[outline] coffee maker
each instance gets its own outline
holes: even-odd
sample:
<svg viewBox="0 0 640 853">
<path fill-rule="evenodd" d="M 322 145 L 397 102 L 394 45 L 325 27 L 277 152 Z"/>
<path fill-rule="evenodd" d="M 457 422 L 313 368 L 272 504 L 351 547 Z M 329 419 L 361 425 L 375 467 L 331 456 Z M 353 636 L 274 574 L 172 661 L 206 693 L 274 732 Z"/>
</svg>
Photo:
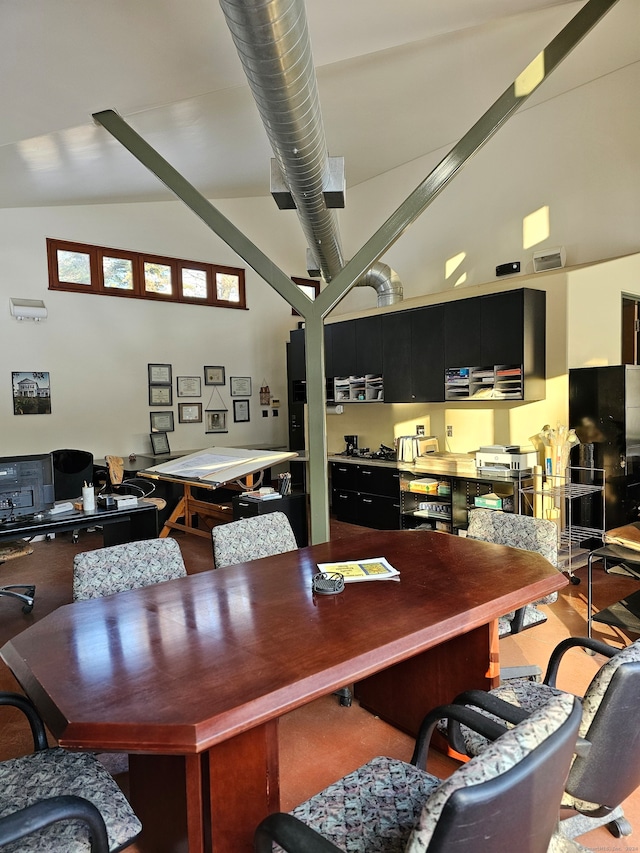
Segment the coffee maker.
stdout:
<svg viewBox="0 0 640 853">
<path fill-rule="evenodd" d="M 344 453 L 348 456 L 352 456 L 357 455 L 358 445 L 358 435 L 345 435 L 344 440 L 346 445 Z"/>
</svg>

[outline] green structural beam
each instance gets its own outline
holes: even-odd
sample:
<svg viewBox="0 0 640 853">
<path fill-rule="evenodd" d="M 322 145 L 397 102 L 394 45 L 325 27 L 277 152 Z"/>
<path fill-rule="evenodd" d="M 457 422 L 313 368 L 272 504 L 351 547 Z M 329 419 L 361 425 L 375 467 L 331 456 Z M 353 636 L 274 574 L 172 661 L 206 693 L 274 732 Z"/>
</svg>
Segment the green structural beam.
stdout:
<svg viewBox="0 0 640 853">
<path fill-rule="evenodd" d="M 464 166 L 492 137 L 615 4 L 618 0 L 589 0 L 584 6 L 472 127 L 321 292 L 315 302 L 311 302 L 283 272 L 145 141 L 113 109 L 94 114 L 94 119 L 117 139 L 240 256 L 304 318 L 306 342 L 306 381 L 308 408 L 308 443 L 311 520 L 311 542 L 315 544 L 329 539 L 325 378 L 324 371 L 324 319 L 369 268 L 401 237 L 404 232 L 426 209 Z"/>
</svg>

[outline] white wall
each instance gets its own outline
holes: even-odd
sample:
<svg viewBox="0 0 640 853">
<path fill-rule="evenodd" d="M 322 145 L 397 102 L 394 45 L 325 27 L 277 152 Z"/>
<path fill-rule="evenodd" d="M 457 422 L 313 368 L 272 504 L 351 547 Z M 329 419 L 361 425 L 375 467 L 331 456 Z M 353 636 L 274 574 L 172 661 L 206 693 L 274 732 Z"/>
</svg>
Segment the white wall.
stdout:
<svg viewBox="0 0 640 853">
<path fill-rule="evenodd" d="M 522 275 L 533 273 L 532 253 L 539 248 L 561 245 L 565 247 L 568 267 L 637 252 L 640 248 L 640 167 L 637 153 L 640 149 L 640 64 L 636 63 L 587 85 L 534 106 L 523 106 L 461 171 L 382 259 L 400 275 L 406 298 L 453 289 L 460 276 L 467 276 L 460 288 L 496 280 L 495 268 L 497 264 L 520 260 Z M 346 258 L 351 257 L 455 144 L 453 139 L 451 145 L 348 191 L 346 208 L 340 216 Z M 546 205 L 549 209 L 550 233 L 539 244 L 523 247 L 523 218 Z M 360 310 L 376 304 L 367 288 L 356 288 L 336 307 L 334 314 Z M 464 260 L 448 280 L 445 276 L 445 261 L 464 252 Z M 381 132 L 389 132 L 389 144 L 393 145 L 393 129 L 381 125 Z M 504 281 L 517 286 L 518 275 Z"/>
<path fill-rule="evenodd" d="M 599 358 L 610 364 L 619 359 L 619 292 L 640 292 L 637 261 L 572 273 L 527 278 L 534 249 L 563 244 L 569 267 L 640 251 L 640 101 L 640 66 L 636 63 L 563 95 L 544 98 L 518 112 L 474 158 L 383 258 L 401 276 L 406 299 L 426 297 L 433 302 L 456 295 L 523 285 L 549 288 L 547 400 L 538 404 L 490 409 L 376 405 L 330 421 L 330 449 L 340 449 L 342 433 L 364 433 L 368 444 L 388 443 L 415 423 L 427 422 L 427 431 L 443 436 L 445 424 L 455 425 L 450 450 L 468 450 L 470 442 L 519 441 L 566 412 L 566 369 Z M 285 341 L 296 322 L 287 304 L 250 270 L 246 270 L 249 312 L 47 292 L 46 236 L 246 267 L 244 263 L 179 202 L 170 203 L 0 210 L 0 362 L 0 455 L 67 446 L 86 447 L 97 455 L 148 450 L 147 362 L 171 362 L 174 375 L 201 375 L 204 364 L 224 364 L 228 375 L 250 375 L 254 381 L 250 424 L 231 425 L 228 436 L 214 436 L 218 444 L 284 443 L 286 439 Z M 440 160 L 449 148 L 426 155 L 373 181 L 349 189 L 346 208 L 339 215 L 346 258 L 351 257 Z M 305 276 L 305 242 L 294 211 L 279 212 L 270 198 L 216 201 L 217 206 L 288 275 Z M 52 415 L 13 416 L 10 372 L 46 369 L 51 374 Z M 50 319 L 41 324 L 19 324 L 8 315 L 9 296 L 45 299 Z M 536 245 L 523 247 L 523 218 L 545 205 L 549 210 L 550 233 Z M 212 444 L 201 425 L 178 425 L 175 396 L 176 431 L 170 438 L 175 450 Z M 329 316 L 375 309 L 375 294 L 371 288 L 354 288 Z M 264 378 L 283 404 L 278 418 L 260 418 L 257 391 Z M 520 259 L 522 275 L 496 280 L 496 264 Z M 462 252 L 465 256 L 454 274 L 445 278 L 445 261 Z M 380 125 L 393 145 L 393 129 Z M 202 403 L 208 403 L 208 388 L 203 386 Z M 580 318 L 567 327 L 566 316 Z M 223 397 L 231 409 L 227 386 Z"/>
<path fill-rule="evenodd" d="M 172 449 L 187 450 L 212 445 L 285 444 L 287 439 L 285 341 L 295 322 L 288 304 L 251 270 L 247 269 L 247 311 L 48 291 L 45 237 L 53 237 L 243 267 L 247 266 L 180 203 L 166 203 L 0 211 L 0 268 L 0 360 L 3 368 L 0 380 L 0 455 L 36 452 L 64 447 L 79 447 L 92 451 L 94 455 L 139 453 L 150 450 L 147 363 L 171 363 L 173 370 L 175 432 L 169 436 Z M 219 390 L 228 409 L 229 433 L 205 435 L 204 424 L 179 424 L 175 377 L 183 375 L 203 376 L 203 365 L 224 365 L 228 384 Z M 50 415 L 13 415 L 11 371 L 49 371 L 53 409 Z M 234 424 L 228 380 L 231 375 L 251 376 L 250 423 Z M 43 323 L 19 322 L 9 315 L 9 297 L 44 299 L 50 316 Z M 277 417 L 262 418 L 258 395 L 263 378 L 284 404 Z M 262 238 L 275 248 L 288 241 L 262 227 Z M 201 402 L 206 409 L 213 387 L 202 385 L 202 397 L 184 402 Z M 247 231 L 253 227 L 250 215 L 245 217 Z M 215 394 L 212 408 L 219 408 L 220 400 Z M 254 206 L 259 220 L 260 203 Z"/>
</svg>

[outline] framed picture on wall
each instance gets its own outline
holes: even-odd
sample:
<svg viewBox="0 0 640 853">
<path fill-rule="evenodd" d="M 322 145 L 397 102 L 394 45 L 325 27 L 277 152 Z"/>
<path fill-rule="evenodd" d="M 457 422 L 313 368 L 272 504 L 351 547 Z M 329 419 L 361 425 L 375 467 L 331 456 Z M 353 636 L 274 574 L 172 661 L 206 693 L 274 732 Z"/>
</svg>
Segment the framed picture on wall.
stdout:
<svg viewBox="0 0 640 853">
<path fill-rule="evenodd" d="M 149 385 L 149 406 L 172 406 L 172 385 Z"/>
<path fill-rule="evenodd" d="M 205 433 L 227 433 L 227 410 L 211 410 L 205 412 Z"/>
<path fill-rule="evenodd" d="M 232 377 L 230 379 L 230 392 L 232 397 L 247 397 L 251 396 L 251 377 Z"/>
<path fill-rule="evenodd" d="M 177 379 L 177 393 L 178 397 L 201 397 L 201 380 L 199 376 L 179 376 Z"/>
<path fill-rule="evenodd" d="M 205 385 L 224 385 L 226 381 L 225 374 L 225 370 L 224 366 L 205 366 L 204 369 Z"/>
<path fill-rule="evenodd" d="M 150 363 L 148 366 L 148 379 L 149 385 L 164 385 L 172 383 L 172 368 L 171 364 L 160 364 Z"/>
<path fill-rule="evenodd" d="M 179 423 L 202 423 L 202 403 L 178 403 L 178 415 Z"/>
<path fill-rule="evenodd" d="M 160 412 L 150 412 L 150 422 L 151 432 L 170 432 L 174 431 L 174 415 L 173 411 L 167 412 L 162 411 Z"/>
<path fill-rule="evenodd" d="M 249 411 L 249 400 L 234 400 L 233 402 L 234 422 L 247 422 L 250 420 Z"/>
</svg>

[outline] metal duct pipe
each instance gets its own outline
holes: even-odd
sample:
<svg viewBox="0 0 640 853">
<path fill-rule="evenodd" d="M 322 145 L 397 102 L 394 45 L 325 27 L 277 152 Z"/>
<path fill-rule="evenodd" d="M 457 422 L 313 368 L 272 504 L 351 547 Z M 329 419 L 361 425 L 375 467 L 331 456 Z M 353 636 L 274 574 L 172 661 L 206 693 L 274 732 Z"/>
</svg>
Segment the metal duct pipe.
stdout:
<svg viewBox="0 0 640 853">
<path fill-rule="evenodd" d="M 304 4 L 302 0 L 219 0 L 230 30 L 278 165 L 287 184 L 311 252 L 326 282 L 331 281 L 345 265 L 336 217 L 334 211 L 327 209 L 323 192 L 330 184 L 330 168 Z M 390 295 L 396 294 L 392 301 L 397 301 L 398 286 L 390 281 L 384 283 L 381 271 L 374 272 L 378 264 L 357 283 L 375 287 L 384 304 L 392 304 Z"/>
</svg>

